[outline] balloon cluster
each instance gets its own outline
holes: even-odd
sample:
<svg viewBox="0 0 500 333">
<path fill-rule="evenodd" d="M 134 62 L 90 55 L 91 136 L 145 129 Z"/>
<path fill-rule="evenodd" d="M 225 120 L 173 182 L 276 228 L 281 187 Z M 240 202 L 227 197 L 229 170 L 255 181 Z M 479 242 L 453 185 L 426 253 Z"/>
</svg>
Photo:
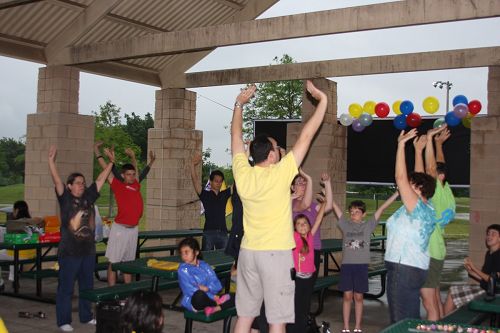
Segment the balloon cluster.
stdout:
<svg viewBox="0 0 500 333">
<path fill-rule="evenodd" d="M 344 126 L 352 126 L 353 131 L 361 132 L 373 122 L 372 116 L 375 114 L 380 118 L 384 118 L 388 116 L 390 112 L 390 106 L 384 102 L 366 101 L 363 106 L 357 103 L 350 104 L 348 109 L 349 113 L 342 114 L 339 118 L 340 123 Z M 438 127 L 445 123 L 451 127 L 456 126 L 462 123 L 465 127 L 470 128 L 471 118 L 481 111 L 482 105 L 478 100 L 473 100 L 469 102 L 465 96 L 461 95 L 457 95 L 453 100 L 454 110 L 447 113 L 445 117 L 437 119 L 434 123 L 434 127 Z M 403 130 L 408 127 L 415 128 L 420 126 L 422 122 L 422 118 L 419 113 L 414 112 L 415 107 L 411 101 L 407 100 L 396 100 L 392 106 L 392 111 L 397 115 L 393 120 L 394 127 L 399 130 Z M 427 113 L 432 114 L 436 113 L 439 109 L 439 102 L 436 97 L 430 96 L 423 99 L 422 106 Z"/>
</svg>

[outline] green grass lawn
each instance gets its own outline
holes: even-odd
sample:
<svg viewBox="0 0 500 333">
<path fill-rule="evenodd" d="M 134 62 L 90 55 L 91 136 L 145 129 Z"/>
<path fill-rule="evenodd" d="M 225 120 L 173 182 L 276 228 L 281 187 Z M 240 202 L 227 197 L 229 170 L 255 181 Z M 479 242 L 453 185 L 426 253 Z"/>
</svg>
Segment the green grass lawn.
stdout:
<svg viewBox="0 0 500 333">
<path fill-rule="evenodd" d="M 0 206 L 7 206 L 18 200 L 23 200 L 24 196 L 24 184 L 17 184 L 8 186 L 0 187 Z M 469 220 L 456 219 L 445 228 L 446 238 L 464 238 L 468 237 L 469 231 Z M 97 202 L 101 216 L 109 216 L 110 188 L 106 183 L 101 190 L 100 197 Z M 367 216 L 373 215 L 378 205 L 380 205 L 384 202 L 384 198 L 377 201 L 373 199 L 359 198 L 349 196 L 346 201 L 348 203 L 353 200 L 359 199 L 364 201 L 367 206 Z M 457 206 L 457 213 L 469 213 L 469 198 L 456 198 Z M 384 211 L 380 220 L 385 222 L 401 205 L 401 201 L 396 201 Z M 145 230 L 145 222 L 146 218 L 145 211 L 139 225 L 139 230 Z M 141 185 L 141 192 L 144 198 L 146 198 L 146 181 Z M 231 226 L 231 214 L 226 219 L 229 230 Z M 204 216 L 202 215 L 200 219 L 200 227 L 204 226 Z M 112 216 L 116 215 L 116 204 L 114 203 Z M 0 221 L 5 221 L 5 214 L 0 214 Z M 380 225 L 376 230 L 377 235 L 381 233 Z"/>
</svg>

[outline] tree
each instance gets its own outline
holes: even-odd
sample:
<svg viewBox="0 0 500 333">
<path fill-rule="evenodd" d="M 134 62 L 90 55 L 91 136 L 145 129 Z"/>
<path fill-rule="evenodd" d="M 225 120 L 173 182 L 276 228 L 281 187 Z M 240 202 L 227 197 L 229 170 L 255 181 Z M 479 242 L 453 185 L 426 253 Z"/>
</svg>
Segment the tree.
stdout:
<svg viewBox="0 0 500 333">
<path fill-rule="evenodd" d="M 210 161 L 211 153 L 211 148 L 207 148 L 206 150 L 202 152 L 202 188 L 208 183 L 210 173 L 215 170 L 220 170 L 224 175 L 224 180 L 228 186 L 233 184 L 234 180 L 231 167 L 218 166 L 214 163 Z"/>
<path fill-rule="evenodd" d="M 245 140 L 250 140 L 253 136 L 253 121 L 257 119 L 300 119 L 301 115 L 302 97 L 303 85 L 301 80 L 289 80 L 285 81 L 273 81 L 260 84 L 257 84 L 257 91 L 254 98 L 249 103 L 244 106 L 243 121 L 243 132 Z M 295 62 L 291 56 L 284 54 L 281 58 L 275 57 L 271 65 L 280 64 L 290 64 Z"/>
<path fill-rule="evenodd" d="M 133 112 L 131 115 L 125 114 L 125 118 L 126 122 L 124 126 L 124 130 L 129 134 L 135 144 L 140 147 L 141 155 L 137 157 L 142 161 L 146 161 L 148 157 L 148 150 L 147 143 L 148 133 L 148 129 L 154 127 L 154 121 L 150 113 L 148 113 L 144 116 L 144 120 Z"/>
<path fill-rule="evenodd" d="M 18 141 L 12 138 L 5 138 L 0 139 L 0 186 L 22 183 L 24 179 L 25 145 L 23 141 Z"/>
<path fill-rule="evenodd" d="M 99 112 L 92 111 L 92 114 L 96 117 L 95 130 L 95 141 L 102 141 L 106 147 L 110 147 L 114 146 L 116 155 L 116 161 L 119 163 L 127 163 L 129 160 L 124 152 L 127 147 L 133 149 L 137 157 L 141 156 L 141 149 L 133 141 L 131 137 L 124 129 L 124 127 L 121 123 L 120 108 L 107 100 L 106 104 L 99 106 Z M 96 160 L 94 166 L 94 175 L 98 175 L 101 170 Z M 138 160 L 140 167 L 142 167 L 142 161 Z"/>
</svg>

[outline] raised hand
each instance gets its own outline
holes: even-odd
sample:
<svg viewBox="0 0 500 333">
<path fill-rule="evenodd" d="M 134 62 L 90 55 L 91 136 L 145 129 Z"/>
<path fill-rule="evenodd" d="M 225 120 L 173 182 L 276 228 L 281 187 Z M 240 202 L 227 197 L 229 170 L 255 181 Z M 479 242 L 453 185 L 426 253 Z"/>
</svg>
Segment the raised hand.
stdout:
<svg viewBox="0 0 500 333">
<path fill-rule="evenodd" d="M 326 183 L 324 182 L 330 181 L 330 177 L 328 173 L 325 172 L 321 174 L 321 183 Z"/>
<path fill-rule="evenodd" d="M 192 160 L 192 164 L 195 166 L 199 164 L 200 162 L 201 164 L 202 159 L 202 155 L 200 153 L 196 153 L 193 157 Z"/>
<path fill-rule="evenodd" d="M 257 88 L 256 88 L 255 84 L 252 84 L 241 90 L 240 94 L 236 97 L 236 102 L 242 105 L 246 104 L 254 95 Z"/>
<path fill-rule="evenodd" d="M 51 145 L 49 149 L 49 151 L 48 155 L 49 161 L 55 162 L 57 153 L 57 149 L 55 145 Z"/>
<path fill-rule="evenodd" d="M 425 149 L 427 142 L 427 137 L 425 134 L 415 138 L 413 141 L 413 145 L 415 149 L 415 150 L 422 151 Z"/>
<path fill-rule="evenodd" d="M 149 152 L 150 163 L 153 163 L 155 161 L 156 157 L 155 152 L 151 150 Z"/>
<path fill-rule="evenodd" d="M 130 148 L 126 148 L 125 151 L 125 153 L 129 158 L 134 159 L 135 159 L 135 152 Z"/>
<path fill-rule="evenodd" d="M 435 140 L 436 143 L 439 144 L 443 144 L 451 135 L 451 134 L 448 128 L 446 128 L 446 129 L 436 135 Z"/>
<path fill-rule="evenodd" d="M 307 80 L 306 87 L 307 87 L 307 91 L 310 93 L 313 98 L 319 101 L 327 98 L 326 94 L 315 86 L 310 80 Z"/>
<path fill-rule="evenodd" d="M 399 136 L 398 137 L 398 143 L 403 144 L 417 136 L 418 132 L 417 133 L 417 129 L 414 128 L 406 133 L 405 132 L 404 130 L 401 131 Z"/>
<path fill-rule="evenodd" d="M 104 154 L 109 158 L 110 162 L 115 163 L 115 156 L 114 149 L 112 148 L 104 148 Z"/>
<path fill-rule="evenodd" d="M 448 124 L 444 124 L 444 125 L 439 127 L 430 129 L 427 131 L 427 135 L 431 140 L 434 135 L 441 133 L 445 130 L 448 130 L 447 125 Z"/>
</svg>

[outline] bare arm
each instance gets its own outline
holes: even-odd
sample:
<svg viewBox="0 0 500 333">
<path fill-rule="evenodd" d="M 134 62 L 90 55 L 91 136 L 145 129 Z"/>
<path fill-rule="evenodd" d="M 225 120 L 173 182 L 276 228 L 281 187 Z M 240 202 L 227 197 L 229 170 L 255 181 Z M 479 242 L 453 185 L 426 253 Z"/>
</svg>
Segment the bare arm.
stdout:
<svg viewBox="0 0 500 333">
<path fill-rule="evenodd" d="M 326 172 L 321 175 L 321 181 L 324 186 L 325 190 L 326 203 L 325 212 L 326 213 L 332 210 L 333 200 L 333 194 L 332 189 L 330 176 Z"/>
<path fill-rule="evenodd" d="M 426 135 L 422 135 L 412 141 L 415 149 L 415 165 L 414 169 L 416 173 L 417 172 L 425 173 L 423 157 L 423 152 L 426 146 L 427 140 L 427 139 Z"/>
<path fill-rule="evenodd" d="M 417 134 L 416 129 L 411 129 L 408 133 L 404 133 L 404 129 L 400 134 L 398 138 L 398 143 L 396 157 L 395 174 L 395 178 L 401 197 L 401 199 L 407 210 L 411 213 L 416 206 L 418 202 L 418 196 L 413 190 L 409 181 L 407 171 L 405 156 L 405 146 L 406 142 L 414 138 Z"/>
<path fill-rule="evenodd" d="M 139 176 L 138 166 L 136 157 L 134 151 L 130 148 L 126 148 L 125 150 L 125 154 L 130 158 L 131 162 L 135 169 L 136 173 L 135 172 L 136 178 L 136 179 L 138 182 L 140 181 Z"/>
<path fill-rule="evenodd" d="M 479 281 L 483 280 L 484 281 L 489 281 L 490 277 L 489 275 L 483 272 L 475 266 L 472 262 L 468 256 L 464 261 L 464 265 L 469 275 L 470 275 Z"/>
<path fill-rule="evenodd" d="M 334 201 L 332 197 L 332 207 L 334 212 L 337 217 L 338 218 L 339 218 L 343 215 L 343 211 L 342 210 L 338 205 L 335 200 Z"/>
<path fill-rule="evenodd" d="M 99 175 L 96 179 L 95 181 L 98 193 L 101 189 L 104 184 L 109 177 L 112 177 L 111 169 L 113 168 L 115 162 L 115 158 L 114 151 L 109 151 L 108 150 L 107 155 L 110 161 L 110 163 L 108 163 L 106 167 Z"/>
<path fill-rule="evenodd" d="M 326 94 L 314 86 L 312 82 L 308 80 L 307 83 L 307 89 L 310 94 L 319 102 L 314 113 L 306 123 L 300 133 L 296 143 L 295 144 L 292 149 L 293 154 L 297 165 L 301 165 L 304 158 L 309 148 L 313 138 L 322 123 L 327 107 L 327 98 Z"/>
<path fill-rule="evenodd" d="M 57 149 L 53 144 L 49 149 L 48 160 L 49 168 L 51 175 L 52 179 L 56 189 L 56 193 L 60 196 L 63 194 L 64 190 L 64 184 L 61 179 L 58 172 L 55 162 L 57 153 Z"/>
<path fill-rule="evenodd" d="M 231 146 L 232 156 L 235 156 L 236 154 L 245 152 L 244 144 L 242 135 L 243 117 L 242 115 L 243 111 L 243 105 L 247 103 L 254 94 L 256 90 L 256 85 L 250 85 L 245 89 L 241 91 L 237 97 L 233 112 L 231 127 Z"/>
<path fill-rule="evenodd" d="M 426 173 L 431 176 L 435 178 L 437 177 L 436 160 L 435 154 L 434 151 L 434 145 L 433 140 L 435 135 L 441 132 L 445 129 L 446 129 L 446 125 L 438 128 L 431 129 L 427 132 L 427 136 L 428 138 L 425 151 L 426 167 Z"/>
<path fill-rule="evenodd" d="M 306 186 L 304 194 L 302 200 L 295 200 L 294 202 L 295 204 L 293 208 L 293 211 L 301 211 L 305 210 L 309 208 L 312 202 L 313 192 L 313 188 L 312 177 L 306 173 L 304 172 L 302 168 L 299 168 L 299 175 L 305 179 L 307 183 Z"/>
<path fill-rule="evenodd" d="M 385 210 L 386 209 L 394 202 L 399 195 L 399 192 L 397 191 L 390 196 L 376 211 L 374 215 L 376 221 L 377 220 L 378 221 Z"/>
<path fill-rule="evenodd" d="M 435 139 L 436 149 L 436 162 L 446 163 L 445 162 L 445 158 L 443 150 L 443 145 L 446 140 L 451 136 L 450 132 L 448 128 L 446 128 L 446 129 L 436 135 Z"/>
<path fill-rule="evenodd" d="M 104 151 L 105 154 L 109 159 L 111 163 L 109 163 L 113 166 L 115 162 L 115 159 L 114 148 L 105 148 Z M 110 173 L 106 175 L 108 182 L 111 184 L 114 178 L 114 177 L 113 173 Z"/>
<path fill-rule="evenodd" d="M 311 230 L 311 234 L 314 235 L 320 227 L 323 220 L 325 209 L 326 204 L 324 203 L 322 203 L 319 210 L 317 215 L 316 220 L 312 229 Z"/>
<path fill-rule="evenodd" d="M 201 154 L 198 153 L 193 156 L 191 165 L 190 166 L 190 173 L 193 186 L 197 194 L 200 195 L 202 190 L 199 177 L 198 176 L 196 170 L 196 166 L 201 163 L 202 159 Z"/>
<path fill-rule="evenodd" d="M 94 143 L 94 151 L 96 159 L 100 166 L 103 170 L 107 167 L 107 164 L 105 160 L 102 155 L 100 150 L 103 143 L 102 141 L 98 141 Z"/>
</svg>

